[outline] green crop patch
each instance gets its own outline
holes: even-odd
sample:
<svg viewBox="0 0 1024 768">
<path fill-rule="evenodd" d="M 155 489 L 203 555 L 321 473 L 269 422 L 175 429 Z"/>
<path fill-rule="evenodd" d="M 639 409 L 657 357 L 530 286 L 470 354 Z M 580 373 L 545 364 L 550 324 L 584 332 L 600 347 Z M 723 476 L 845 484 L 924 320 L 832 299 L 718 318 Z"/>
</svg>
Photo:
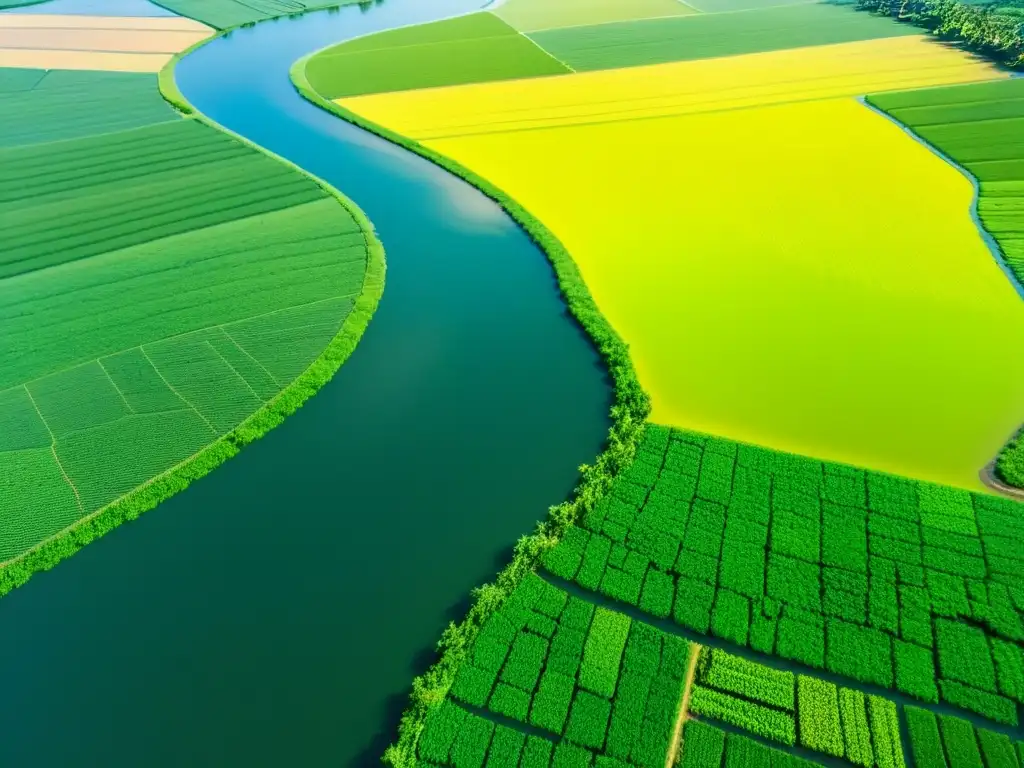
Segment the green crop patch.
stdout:
<svg viewBox="0 0 1024 768">
<path fill-rule="evenodd" d="M 588 25 L 647 18 L 656 18 L 687 15 L 695 12 L 694 8 L 677 0 L 564 0 L 558 3 L 553 3 L 546 0 L 509 0 L 495 8 L 494 13 L 520 31 L 527 32 L 557 28 Z"/>
<path fill-rule="evenodd" d="M 685 60 L 718 57 L 914 34 L 920 31 L 885 18 L 858 13 L 848 8 L 826 4 L 803 4 L 747 11 L 741 13 L 697 15 L 674 18 L 631 21 L 532 33 L 530 37 L 555 57 L 577 71 L 587 71 L 654 64 Z"/>
<path fill-rule="evenodd" d="M 1020 78 L 993 82 L 868 96 L 868 101 L 908 127 L 926 141 L 969 171 L 979 181 L 978 215 L 984 227 L 995 239 L 1007 266 L 1019 282 L 1024 282 L 1024 121 L 1024 82 Z M 1024 487 L 1024 440 L 1019 436 L 1006 447 L 997 460 L 996 471 L 1002 480 L 1017 487 Z M 948 567 L 963 575 L 979 578 L 980 568 L 976 558 L 947 556 Z M 958 527 L 958 522 L 942 518 L 951 528 Z"/>
<path fill-rule="evenodd" d="M 155 480 L 167 484 L 160 498 L 188 484 L 188 479 L 168 480 L 166 472 L 193 462 L 189 477 L 200 476 L 238 449 L 216 441 L 248 424 L 238 444 L 259 436 L 278 415 L 260 427 L 250 420 L 270 405 L 280 409 L 309 395 L 284 394 L 334 342 L 362 289 L 367 265 L 368 234 L 352 213 L 305 175 L 199 122 L 180 119 L 161 101 L 154 77 L 83 72 L 52 72 L 1 78 L 0 102 L 17 117 L 0 128 L 0 213 L 5 223 L 5 245 L 0 263 L 0 457 L 0 560 L 11 560 L 91 514 L 128 499 Z M 69 102 L 81 111 L 81 119 L 65 119 Z M 19 123 L 23 114 L 31 117 L 31 131 Z"/>
<path fill-rule="evenodd" d="M 131 73 L 19 70 L 3 69 L 0 84 L 0 111 L 4 116 L 0 129 L 0 148 L 19 147 L 129 130 L 159 123 L 180 123 L 179 119 L 158 92 L 156 75 Z M 74 104 L 74 119 L 68 119 L 69 104 Z M 5 158 L 5 170 L 12 159 L 17 155 Z"/>
<path fill-rule="evenodd" d="M 388 92 L 567 73 L 567 68 L 495 15 L 484 12 L 361 38 L 332 47 L 307 61 L 306 76 L 315 90 L 327 98 L 334 99 L 373 93 Z"/>
<path fill-rule="evenodd" d="M 1024 681 L 1024 664 L 1021 660 L 1024 561 L 1009 537 L 1024 535 L 1020 503 L 774 452 L 683 431 L 650 427 L 638 459 L 556 547 L 546 553 L 542 562 L 555 574 L 687 628 L 861 682 L 899 690 L 925 702 L 944 701 L 1000 722 L 1014 723 Z M 628 569 L 638 588 L 613 594 L 606 588 L 607 574 Z M 976 559 L 981 568 L 968 577 L 948 557 Z M 704 682 L 704 687 L 760 701 L 735 687 Z M 677 553 L 671 568 L 662 568 L 671 558 L 661 553 Z M 675 597 L 669 612 L 667 596 L 674 585 Z"/>
<path fill-rule="evenodd" d="M 346 5 L 354 4 L 355 0 L 161 0 L 160 5 L 175 12 L 180 15 L 195 19 L 218 29 L 228 29 L 269 19 L 321 9 L 328 9 Z"/>
</svg>

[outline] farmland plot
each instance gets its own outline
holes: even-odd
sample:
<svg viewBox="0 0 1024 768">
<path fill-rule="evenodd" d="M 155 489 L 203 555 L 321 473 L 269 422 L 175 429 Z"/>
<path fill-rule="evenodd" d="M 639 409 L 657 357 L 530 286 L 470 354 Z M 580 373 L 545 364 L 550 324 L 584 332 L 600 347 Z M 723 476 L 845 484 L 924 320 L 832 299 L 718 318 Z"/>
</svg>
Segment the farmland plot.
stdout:
<svg viewBox="0 0 1024 768">
<path fill-rule="evenodd" d="M 200 123 L 175 117 L 166 106 L 125 104 L 124 115 L 111 107 L 132 94 L 156 93 L 154 76 L 52 72 L 0 78 L 6 88 L 0 99 L 14 99 L 34 116 L 37 129 L 18 121 L 3 134 L 8 146 L 1 150 L 0 215 L 7 238 L 0 260 L 0 515 L 0 560 L 11 560 L 82 519 L 115 504 L 140 511 L 153 502 L 125 501 L 138 489 L 187 461 L 200 462 L 182 478 L 166 480 L 163 495 L 182 488 L 270 426 L 299 394 L 283 394 L 335 341 L 363 287 L 369 234 L 344 206 L 304 175 Z M 71 88 L 96 97 L 95 120 L 65 121 L 57 106 Z M 210 446 L 271 405 L 275 413 L 210 452 Z"/>
<path fill-rule="evenodd" d="M 981 487 L 976 473 L 998 450 L 1024 413 L 1024 360 L 1000 354 L 1024 338 L 1024 306 L 994 262 L 969 215 L 971 184 L 889 122 L 847 97 L 874 90 L 1003 77 L 985 64 L 915 36 L 738 57 L 340 100 L 347 109 L 423 142 L 492 181 L 542 220 L 568 248 L 602 311 L 628 343 L 641 381 L 652 396 L 654 420 L 805 454 L 971 488 Z M 614 213 L 601 228 L 593 227 L 593 211 L 605 209 L 615 199 Z M 899 207 L 891 203 L 892 190 L 902 190 Z"/>
</svg>

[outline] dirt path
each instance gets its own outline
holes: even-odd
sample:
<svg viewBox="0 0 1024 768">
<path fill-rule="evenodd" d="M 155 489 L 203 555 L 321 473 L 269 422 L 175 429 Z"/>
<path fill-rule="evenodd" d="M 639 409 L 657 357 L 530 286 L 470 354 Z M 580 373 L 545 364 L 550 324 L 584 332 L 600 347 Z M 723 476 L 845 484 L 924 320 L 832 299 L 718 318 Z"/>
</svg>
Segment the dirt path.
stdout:
<svg viewBox="0 0 1024 768">
<path fill-rule="evenodd" d="M 689 705 L 697 664 L 702 646 L 696 643 L 691 643 L 687 671 L 682 692 L 678 713 L 671 740 L 669 749 L 666 756 L 665 768 L 671 768 L 675 762 L 682 744 L 682 733 L 685 722 L 688 718 Z"/>
</svg>

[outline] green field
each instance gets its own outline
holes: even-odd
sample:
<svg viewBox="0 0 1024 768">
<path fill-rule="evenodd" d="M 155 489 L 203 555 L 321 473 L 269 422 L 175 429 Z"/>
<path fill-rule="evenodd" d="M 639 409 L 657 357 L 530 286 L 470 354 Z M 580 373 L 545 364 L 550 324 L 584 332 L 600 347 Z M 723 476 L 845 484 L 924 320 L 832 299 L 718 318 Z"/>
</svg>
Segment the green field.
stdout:
<svg viewBox="0 0 1024 768">
<path fill-rule="evenodd" d="M 991 83 L 874 95 L 868 98 L 869 102 L 910 128 L 919 136 L 961 165 L 977 179 L 979 186 L 978 215 L 984 227 L 995 239 L 1006 263 L 1020 284 L 1024 284 L 1024 79 L 1013 79 Z M 1004 450 L 997 463 L 997 471 L 1003 481 L 1024 488 L 1024 439 L 1017 438 Z"/>
<path fill-rule="evenodd" d="M 63 71 L 57 70 L 47 72 L 29 69 L 0 69 L 0 111 L 4 116 L 0 129 L 0 149 L 12 147 L 23 148 L 33 144 L 60 141 L 138 128 L 159 123 L 177 122 L 178 118 L 162 98 L 155 86 L 155 77 L 128 73 Z M 69 104 L 74 104 L 74 119 L 69 119 Z"/>
<path fill-rule="evenodd" d="M 0 560 L 10 560 L 99 509 L 134 515 L 203 474 L 296 405 L 293 394 L 280 397 L 334 342 L 363 287 L 369 237 L 353 214 L 304 174 L 196 120 L 181 119 L 159 100 L 155 76 L 25 72 L 0 78 L 25 114 L 24 124 L 3 133 L 8 146 L 1 150 L 0 212 L 7 238 L 0 266 L 0 490 Z M 167 479 L 159 491 L 133 496 L 137 489 L 192 458 L 198 463 L 179 479 Z M 67 121 L 68 104 L 97 104 L 95 120 Z M 232 432 L 258 412 L 274 414 L 236 434 Z M 212 443 L 231 433 L 231 442 L 206 455 Z M 322 370 L 312 386 L 323 383 L 332 371 Z"/>
<path fill-rule="evenodd" d="M 327 98 L 341 98 L 369 93 L 386 92 L 566 73 L 566 67 L 547 54 L 510 26 L 490 13 L 478 13 L 464 17 L 382 33 L 333 46 L 309 60 L 306 73 L 312 86 Z"/>
<path fill-rule="evenodd" d="M 218 29 L 229 29 L 238 26 L 292 14 L 298 14 L 313 10 L 337 7 L 356 3 L 356 0 L 157 0 L 157 4 L 178 14 L 200 21 Z"/>
<path fill-rule="evenodd" d="M 677 18 L 634 21 L 533 33 L 529 36 L 555 57 L 577 71 L 608 69 L 847 42 L 920 33 L 917 29 L 888 19 L 855 12 L 847 8 L 823 4 L 804 4 L 777 7 L 732 14 L 695 15 Z"/>
<path fill-rule="evenodd" d="M 493 10 L 495 14 L 520 31 L 529 32 L 547 29 L 598 24 L 618 21 L 688 15 L 695 12 L 691 4 L 683 3 L 678 0 L 563 0 L 557 3 L 546 0 L 509 0 Z"/>
</svg>

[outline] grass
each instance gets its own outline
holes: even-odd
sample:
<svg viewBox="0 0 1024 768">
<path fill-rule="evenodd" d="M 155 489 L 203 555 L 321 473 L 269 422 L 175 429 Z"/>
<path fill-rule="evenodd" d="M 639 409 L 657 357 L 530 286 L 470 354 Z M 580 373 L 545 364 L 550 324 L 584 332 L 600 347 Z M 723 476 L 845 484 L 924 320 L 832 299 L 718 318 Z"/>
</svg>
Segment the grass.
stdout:
<svg viewBox="0 0 1024 768">
<path fill-rule="evenodd" d="M 885 18 L 858 13 L 850 9 L 832 5 L 808 3 L 747 11 L 742 13 L 695 15 L 677 18 L 634 21 L 533 33 L 531 37 L 542 47 L 577 71 L 618 68 L 704 58 L 718 57 L 914 34 L 918 31 Z"/>
<path fill-rule="evenodd" d="M 695 12 L 694 8 L 677 0 L 564 0 L 558 4 L 539 0 L 509 0 L 496 8 L 494 13 L 520 31 L 531 32 L 548 29 L 642 19 L 689 15 Z"/>
<path fill-rule="evenodd" d="M 384 269 L 379 247 L 362 213 L 297 169 L 195 119 L 180 119 L 163 105 L 143 124 L 99 111 L 70 137 L 0 150 L 6 174 L 0 185 L 0 205 L 10 243 L 0 262 L 0 316 L 5 332 L 0 342 L 0 477 L 0 560 L 10 561 L 0 573 L 0 591 L 5 592 L 125 519 L 134 517 L 207 472 L 279 422 L 331 376 L 353 347 L 379 297 Z M 122 98 L 156 92 L 157 77 L 52 72 L 44 76 L 0 78 L 34 117 L 41 135 L 67 121 L 55 105 L 74 89 L 88 103 L 93 86 L 105 99 L 113 89 Z M 124 111 L 148 115 L 129 101 Z"/>
<path fill-rule="evenodd" d="M 497 183 L 547 222 L 573 253 L 601 308 L 630 344 L 641 380 L 653 397 L 653 419 L 786 450 L 978 489 L 977 473 L 1017 425 L 1024 403 L 1018 386 L 1024 363 L 1001 353 L 1024 334 L 1024 307 L 993 261 L 969 216 L 971 187 L 962 176 L 885 120 L 846 96 L 880 87 L 999 77 L 998 73 L 966 56 L 915 36 L 649 68 L 641 79 L 628 70 L 343 100 L 344 107 L 419 140 Z M 594 210 L 612 211 L 602 227 L 594 227 Z M 793 74 L 814 70 L 814 82 L 802 82 Z"/>
<path fill-rule="evenodd" d="M 872 95 L 868 101 L 907 126 L 919 136 L 965 168 L 979 183 L 978 216 L 983 226 L 995 239 L 1007 266 L 1019 284 L 1024 284 L 1024 139 L 1024 80 L 1014 80 L 949 88 L 937 88 L 914 92 Z M 1000 479 L 1019 488 L 1024 488 L 1024 441 L 1018 435 L 1001 453 L 996 463 L 996 470 Z"/>
<path fill-rule="evenodd" d="M 467 83 L 566 73 L 566 68 L 507 24 L 490 13 L 480 13 L 358 39 L 326 49 L 310 61 L 306 75 L 316 90 L 332 99 L 368 93 L 409 90 Z"/>
<path fill-rule="evenodd" d="M 322 9 L 329 9 L 354 4 L 357 0 L 153 0 L 156 4 L 180 15 L 200 21 L 214 28 L 224 30 L 265 20 Z"/>
</svg>

